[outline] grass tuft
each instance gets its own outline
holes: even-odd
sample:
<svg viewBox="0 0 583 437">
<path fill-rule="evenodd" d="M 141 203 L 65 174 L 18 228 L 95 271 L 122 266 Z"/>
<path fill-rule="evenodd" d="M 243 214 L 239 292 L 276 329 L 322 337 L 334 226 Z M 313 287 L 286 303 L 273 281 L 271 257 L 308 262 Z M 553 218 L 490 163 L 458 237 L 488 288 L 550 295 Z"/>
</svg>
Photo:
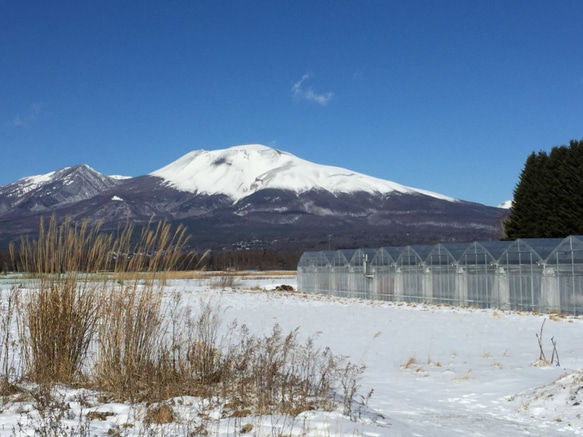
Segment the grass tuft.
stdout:
<svg viewBox="0 0 583 437">
<path fill-rule="evenodd" d="M 174 411 L 170 405 L 166 404 L 160 404 L 156 405 L 152 405 L 148 407 L 145 414 L 144 423 L 147 425 L 152 424 L 156 424 L 158 425 L 172 423 L 176 420 Z"/>
<path fill-rule="evenodd" d="M 47 413 L 43 427 L 48 430 L 61 425 L 67 407 L 51 390 L 59 384 L 90 387 L 113 401 L 151 404 L 144 414 L 144 424 L 152 426 L 176 422 L 176 414 L 167 400 L 180 396 L 196 396 L 206 399 L 209 406 L 220 408 L 225 416 L 238 418 L 252 415 L 279 414 L 294 416 L 313 409 L 330 410 L 342 401 L 345 414 L 352 416 L 358 380 L 365 366 L 352 364 L 344 357 L 335 355 L 327 348 L 317 348 L 311 338 L 301 339 L 298 329 L 286 333 L 277 325 L 265 336 L 253 336 L 246 326 L 234 322 L 225 330 L 223 326 L 224 311 L 218 301 L 203 301 L 196 313 L 181 302 L 180 294 L 171 296 L 165 290 L 172 269 L 184 256 L 185 233 L 183 227 L 173 230 L 166 222 L 150 223 L 137 233 L 129 223 L 114 233 L 105 233 L 85 222 L 76 225 L 69 219 L 59 225 L 54 215 L 46 226 L 41 220 L 38 240 L 22 240 L 18 252 L 11 246 L 12 262 L 28 275 L 25 289 L 13 288 L 4 303 L 0 319 L 0 381 L 3 395 L 11 393 L 10 388 L 25 380 L 40 388 L 32 394 L 39 409 Z M 234 288 L 237 284 L 235 274 L 207 274 L 221 288 Z M 13 367 L 14 348 L 17 343 L 21 347 L 22 369 Z M 104 420 L 96 412 L 87 420 Z M 16 339 L 10 326 L 15 323 L 18 327 Z"/>
</svg>

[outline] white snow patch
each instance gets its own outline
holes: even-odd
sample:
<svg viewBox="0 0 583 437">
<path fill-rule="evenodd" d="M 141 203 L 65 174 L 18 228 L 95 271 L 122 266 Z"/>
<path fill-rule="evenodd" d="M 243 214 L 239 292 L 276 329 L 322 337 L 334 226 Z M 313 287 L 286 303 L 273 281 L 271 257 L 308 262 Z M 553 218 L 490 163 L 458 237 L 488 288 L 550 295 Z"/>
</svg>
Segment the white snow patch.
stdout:
<svg viewBox="0 0 583 437">
<path fill-rule="evenodd" d="M 260 437 L 278 435 L 303 436 L 398 436 L 467 437 L 583 435 L 583 375 L 583 353 L 580 346 L 583 317 L 564 317 L 464 308 L 345 299 L 291 292 L 270 292 L 282 284 L 298 287 L 295 276 L 258 276 L 254 278 L 247 276 L 237 277 L 237 289 L 218 290 L 210 286 L 212 278 L 170 281 L 167 296 L 170 301 L 179 292 L 183 303 L 195 311 L 208 299 L 219 304 L 225 310 L 222 317 L 225 328 L 235 319 L 257 335 L 268 334 L 277 322 L 284 333 L 298 328 L 301 336 L 312 337 L 317 348 L 330 347 L 333 353 L 348 356 L 351 362 L 366 365 L 353 400 L 353 418 L 343 415 L 341 408 L 333 411 L 307 411 L 296 417 L 266 416 L 236 418 L 222 417 L 219 410 L 207 411 L 210 435 L 221 437 L 241 435 L 241 427 L 248 423 L 254 425 L 251 434 Z M 99 394 L 88 390 L 62 387 L 64 402 L 68 407 L 65 424 L 73 429 L 81 423 L 80 414 L 95 411 L 113 413 L 88 423 L 87 435 L 105 437 L 120 429 L 120 435 L 150 435 L 141 423 L 146 405 L 136 404 L 103 403 Z M 153 429 L 155 435 L 182 436 L 201 420 L 199 414 L 208 400 L 184 396 L 169 401 L 177 414 L 177 422 Z M 12 436 L 20 424 L 27 424 L 28 417 L 36 417 L 33 404 L 16 398 L 4 401 L 0 421 L 0 436 Z M 542 343 L 549 355 L 552 346 L 549 339 L 554 336 L 560 356 L 561 366 L 533 367 L 540 353 L 536 337 L 546 316 Z M 0 287 L 6 294 L 16 279 L 0 279 Z"/>
<path fill-rule="evenodd" d="M 149 174 L 164 179 L 168 185 L 182 191 L 203 194 L 224 194 L 237 201 L 259 190 L 269 188 L 290 190 L 297 193 L 301 193 L 311 190 L 324 190 L 334 193 L 350 193 L 362 191 L 370 193 L 416 193 L 450 201 L 457 201 L 457 199 L 429 191 L 412 188 L 393 182 L 376 178 L 342 168 L 316 164 L 297 157 L 289 153 L 258 144 L 252 144 L 211 151 L 199 150 L 193 151 L 164 167 Z"/>
<path fill-rule="evenodd" d="M 68 173 L 74 167 L 64 167 L 64 168 L 44 174 L 22 178 L 12 183 L 2 187 L 0 189 L 6 193 L 8 197 L 17 197 L 22 196 L 30 192 L 41 188 L 60 179 L 61 177 L 63 185 L 67 186 L 74 183 L 74 173 Z M 106 177 L 86 164 L 82 164 L 74 171 L 78 172 L 84 169 L 101 177 Z"/>
<path fill-rule="evenodd" d="M 123 201 L 125 200 L 115 195 L 110 199 L 113 201 Z"/>
<path fill-rule="evenodd" d="M 18 184 L 19 189 L 18 193 L 10 193 L 16 195 L 23 195 L 38 188 L 51 182 L 54 178 L 56 171 L 53 171 L 48 173 L 44 174 L 27 177 L 23 178 L 8 186 Z"/>
</svg>

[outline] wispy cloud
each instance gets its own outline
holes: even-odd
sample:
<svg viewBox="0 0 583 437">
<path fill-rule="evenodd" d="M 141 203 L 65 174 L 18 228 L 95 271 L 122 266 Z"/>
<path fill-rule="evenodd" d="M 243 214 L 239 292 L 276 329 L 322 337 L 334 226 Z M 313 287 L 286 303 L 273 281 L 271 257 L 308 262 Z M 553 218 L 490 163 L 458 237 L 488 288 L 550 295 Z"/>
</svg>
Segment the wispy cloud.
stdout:
<svg viewBox="0 0 583 437">
<path fill-rule="evenodd" d="M 310 74 L 304 74 L 300 80 L 293 85 L 291 90 L 293 98 L 297 100 L 306 100 L 311 101 L 323 106 L 328 104 L 334 96 L 333 92 L 321 93 L 316 92 L 313 88 L 305 86 L 305 82 L 310 78 Z"/>
<path fill-rule="evenodd" d="M 39 119 L 41 113 L 42 107 L 42 103 L 32 103 L 25 111 L 17 113 L 11 121 L 11 125 L 14 127 L 29 127 Z"/>
</svg>

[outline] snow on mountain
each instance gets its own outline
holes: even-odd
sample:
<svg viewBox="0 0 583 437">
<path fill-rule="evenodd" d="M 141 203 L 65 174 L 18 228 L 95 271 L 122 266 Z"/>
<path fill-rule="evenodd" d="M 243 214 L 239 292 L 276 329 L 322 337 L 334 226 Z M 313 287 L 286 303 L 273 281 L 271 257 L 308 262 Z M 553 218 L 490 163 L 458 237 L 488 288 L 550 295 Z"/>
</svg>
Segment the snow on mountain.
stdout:
<svg viewBox="0 0 583 437">
<path fill-rule="evenodd" d="M 13 214 L 32 213 L 38 213 L 43 211 L 54 210 L 63 206 L 91 198 L 114 186 L 118 185 L 120 181 L 106 176 L 84 164 L 80 164 L 44 174 L 30 177 L 26 177 L 8 185 L 0 187 L 0 214 L 9 211 Z"/>
<path fill-rule="evenodd" d="M 512 200 L 508 200 L 504 202 L 503 202 L 497 206 L 498 208 L 505 209 L 511 209 L 512 207 L 513 202 Z"/>
<path fill-rule="evenodd" d="M 127 179 L 107 176 L 84 165 L 69 167 L 42 175 L 25 178 L 0 188 L 0 241 L 17 238 L 25 232 L 32 233 L 37 229 L 39 216 L 57 212 L 62 217 L 71 216 L 78 220 L 102 221 L 112 228 L 129 219 L 146 222 L 153 216 L 165 218 L 203 231 L 191 231 L 198 248 L 230 248 L 237 241 L 265 240 L 265 247 L 288 250 L 298 244 L 313 248 L 322 242 L 322 235 L 342 235 L 335 239 L 337 245 L 351 246 L 417 244 L 440 239 L 469 241 L 498 238 L 501 210 L 476 203 L 461 201 L 429 191 L 415 189 L 341 168 L 315 164 L 282 151 L 259 145 L 245 145 L 222 150 L 190 152 L 172 163 L 150 174 Z"/>
<path fill-rule="evenodd" d="M 376 178 L 342 168 L 316 164 L 297 157 L 289 153 L 262 145 L 252 144 L 211 151 L 201 150 L 192 151 L 164 167 L 149 174 L 162 178 L 166 184 L 182 191 L 207 195 L 224 194 L 236 201 L 265 188 L 290 190 L 298 194 L 312 190 L 324 190 L 334 193 L 342 193 L 365 192 L 373 194 L 387 194 L 392 193 L 421 194 L 444 200 L 455 202 L 457 199 L 429 191 L 412 188 L 393 182 Z"/>
<path fill-rule="evenodd" d="M 16 196 L 21 196 L 27 193 L 37 189 L 49 183 L 53 180 L 55 175 L 58 171 L 53 171 L 48 173 L 40 175 L 25 177 L 5 186 L 0 188 L 1 191 L 5 191 L 7 196 L 11 197 Z"/>
<path fill-rule="evenodd" d="M 87 179 L 91 179 L 102 182 L 108 178 L 95 170 L 86 164 L 81 164 L 73 167 L 65 167 L 61 169 L 44 174 L 27 177 L 25 177 L 3 187 L 0 187 L 0 191 L 10 197 L 17 196 L 22 196 L 28 193 L 39 189 L 50 184 L 60 181 L 64 185 L 70 185 L 74 183 L 75 179 L 82 177 Z"/>
</svg>

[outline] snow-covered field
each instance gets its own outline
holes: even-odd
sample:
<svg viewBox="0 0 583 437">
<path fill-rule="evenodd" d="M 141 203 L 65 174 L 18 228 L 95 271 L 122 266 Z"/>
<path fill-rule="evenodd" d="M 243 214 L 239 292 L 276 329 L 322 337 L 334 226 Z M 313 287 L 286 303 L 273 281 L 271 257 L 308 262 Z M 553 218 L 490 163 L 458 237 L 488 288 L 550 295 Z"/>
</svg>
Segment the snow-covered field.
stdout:
<svg viewBox="0 0 583 437">
<path fill-rule="evenodd" d="M 308 411 L 295 418 L 283 417 L 208 418 L 211 434 L 225 437 L 240 435 L 263 436 L 524 436 L 583 435 L 583 318 L 577 318 L 436 306 L 412 305 L 341 299 L 290 292 L 272 292 L 278 284 L 296 285 L 294 276 L 273 275 L 241 278 L 233 289 L 221 290 L 210 286 L 210 279 L 171 281 L 168 291 L 179 290 L 187 304 L 197 307 L 203 299 L 213 299 L 225 309 L 224 324 L 235 319 L 257 333 L 268 333 L 277 322 L 286 332 L 298 328 L 302 337 L 312 336 L 318 346 L 329 346 L 335 354 L 349 355 L 351 362 L 364 364 L 366 368 L 358 384 L 351 417 L 343 416 L 341 408 L 334 412 Z M 68 404 L 68 414 L 63 420 L 73 430 L 83 430 L 81 417 L 93 410 L 92 420 L 83 424 L 88 435 L 197 435 L 194 424 L 202 401 L 195 398 L 174 399 L 174 405 L 178 418 L 177 422 L 144 431 L 140 426 L 144 405 L 100 404 L 98 394 L 62 388 L 63 401 Z M 13 398 L 3 399 L 0 417 L 0 436 L 21 435 L 20 426 L 34 436 L 34 425 L 48 419 L 37 417 L 32 404 Z M 556 342 L 561 366 L 534 366 L 540 352 L 536 336 L 545 320 L 542 342 L 548 359 L 552 352 L 551 336 Z M 246 424 L 250 430 L 246 435 L 241 430 Z M 0 287 L 6 289 L 11 285 L 0 282 Z"/>
</svg>

